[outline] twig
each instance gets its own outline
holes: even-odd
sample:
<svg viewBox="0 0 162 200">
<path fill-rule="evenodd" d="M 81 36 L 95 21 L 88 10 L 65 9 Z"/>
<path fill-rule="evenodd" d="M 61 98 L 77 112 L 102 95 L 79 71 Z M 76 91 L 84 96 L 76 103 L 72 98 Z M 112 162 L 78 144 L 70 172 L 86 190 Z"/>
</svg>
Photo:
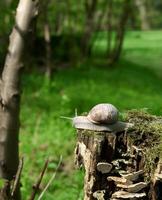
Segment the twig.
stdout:
<svg viewBox="0 0 162 200">
<path fill-rule="evenodd" d="M 19 187 L 21 174 L 23 168 L 24 158 L 22 157 L 19 162 L 19 164 L 15 179 L 13 185 L 13 187 L 11 193 L 11 197 L 14 197 Z"/>
<path fill-rule="evenodd" d="M 40 185 L 43 177 L 48 166 L 49 160 L 47 159 L 45 163 L 41 173 L 40 174 L 38 179 L 36 183 L 33 187 L 33 191 L 30 198 L 28 199 L 30 200 L 34 200 L 36 195 L 39 190 Z"/>
<path fill-rule="evenodd" d="M 55 171 L 49 181 L 44 189 L 38 198 L 38 200 L 41 200 L 44 194 L 47 190 L 50 185 L 55 178 L 58 170 L 61 164 L 62 160 L 62 156 L 60 156 L 59 162 Z"/>
</svg>

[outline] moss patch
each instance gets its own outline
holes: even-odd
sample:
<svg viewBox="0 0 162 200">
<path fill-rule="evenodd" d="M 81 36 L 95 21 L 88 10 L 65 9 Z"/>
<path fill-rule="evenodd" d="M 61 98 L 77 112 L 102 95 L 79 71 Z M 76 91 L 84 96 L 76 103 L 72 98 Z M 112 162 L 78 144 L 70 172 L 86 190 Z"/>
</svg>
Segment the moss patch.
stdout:
<svg viewBox="0 0 162 200">
<path fill-rule="evenodd" d="M 142 149 L 143 155 L 145 157 L 144 166 L 145 173 L 147 174 L 148 179 L 150 178 L 154 171 L 156 167 L 158 160 L 162 158 L 162 117 L 157 116 L 149 114 L 146 110 L 131 110 L 126 113 L 124 118 L 127 121 L 134 124 L 133 128 L 127 132 L 130 135 L 131 143 L 136 146 L 140 149 Z"/>
</svg>

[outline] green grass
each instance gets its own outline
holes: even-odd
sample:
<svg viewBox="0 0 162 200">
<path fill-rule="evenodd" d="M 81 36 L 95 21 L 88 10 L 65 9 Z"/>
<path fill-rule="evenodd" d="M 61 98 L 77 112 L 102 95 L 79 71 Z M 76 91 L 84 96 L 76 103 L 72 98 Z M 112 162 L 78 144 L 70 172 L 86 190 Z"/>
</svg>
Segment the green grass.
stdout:
<svg viewBox="0 0 162 200">
<path fill-rule="evenodd" d="M 43 188 L 55 170 L 61 154 L 63 157 L 63 161 L 55 179 L 46 193 L 43 199 L 46 200 L 77 200 L 82 199 L 83 179 L 83 172 L 79 171 L 74 168 L 74 158 L 73 154 L 76 140 L 76 134 L 74 129 L 71 125 L 70 121 L 62 119 L 59 116 L 66 116 L 70 117 L 74 116 L 75 108 L 77 108 L 79 114 L 86 112 L 93 106 L 98 103 L 107 102 L 114 104 L 121 112 L 130 109 L 148 108 L 150 112 L 158 115 L 162 114 L 162 70 L 161 66 L 162 62 L 162 36 L 161 31 L 150 32 L 128 32 L 126 38 L 124 45 L 124 49 L 121 60 L 113 69 L 106 66 L 103 60 L 92 59 L 82 63 L 80 67 L 73 66 L 69 69 L 60 70 L 56 73 L 49 86 L 43 75 L 39 73 L 34 73 L 23 75 L 23 89 L 21 113 L 20 151 L 20 153 L 25 159 L 22 182 L 22 187 L 23 199 L 27 199 L 43 165 L 46 158 L 49 157 L 51 161 L 47 173 L 42 184 Z M 96 43 L 96 47 L 98 51 L 103 51 L 106 47 L 106 35 L 102 34 Z"/>
</svg>

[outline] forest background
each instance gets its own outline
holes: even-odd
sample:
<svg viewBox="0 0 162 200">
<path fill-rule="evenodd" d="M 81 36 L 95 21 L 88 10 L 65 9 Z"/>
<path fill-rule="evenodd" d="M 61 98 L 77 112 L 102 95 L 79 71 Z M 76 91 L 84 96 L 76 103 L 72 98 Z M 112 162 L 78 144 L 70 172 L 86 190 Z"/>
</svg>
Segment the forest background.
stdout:
<svg viewBox="0 0 162 200">
<path fill-rule="evenodd" d="M 33 183 L 35 182 L 46 159 L 48 156 L 50 161 L 46 175 L 41 186 L 41 190 L 45 186 L 53 173 L 56 169 L 61 156 L 63 157 L 61 165 L 53 182 L 45 194 L 44 199 L 70 200 L 83 198 L 83 171 L 79 171 L 75 169 L 74 160 L 74 152 L 76 137 L 75 131 L 70 122 L 61 118 L 61 116 L 74 117 L 76 108 L 79 115 L 89 111 L 91 107 L 98 103 L 105 102 L 111 103 L 118 107 L 121 112 L 131 109 L 139 109 L 143 108 L 148 109 L 152 114 L 162 115 L 162 106 L 161 102 L 162 96 L 162 33 L 162 4 L 161 0 L 82 0 L 78 1 L 72 0 L 43 0 L 40 5 L 38 18 L 32 21 L 32 28 L 26 40 L 26 48 L 23 60 L 24 62 L 24 70 L 22 80 L 22 88 L 23 90 L 21 102 L 20 151 L 20 156 L 24 156 L 24 166 L 21 180 L 22 184 L 21 188 L 23 199 L 27 199 L 31 192 Z M 18 1 L 16 0 L 1 0 L 0 5 L 0 64 L 2 72 L 8 46 L 10 33 L 14 23 L 14 18 Z"/>
</svg>

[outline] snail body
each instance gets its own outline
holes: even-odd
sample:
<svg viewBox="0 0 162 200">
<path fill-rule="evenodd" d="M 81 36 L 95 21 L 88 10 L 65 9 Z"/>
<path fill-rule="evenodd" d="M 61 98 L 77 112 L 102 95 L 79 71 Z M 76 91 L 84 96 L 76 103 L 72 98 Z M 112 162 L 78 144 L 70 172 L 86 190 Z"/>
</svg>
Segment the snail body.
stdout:
<svg viewBox="0 0 162 200">
<path fill-rule="evenodd" d="M 75 128 L 80 129 L 90 130 L 97 131 L 118 132 L 122 131 L 130 127 L 132 127 L 132 124 L 119 121 L 118 120 L 118 111 L 116 107 L 111 104 L 98 104 L 91 109 L 87 116 L 77 116 L 73 118 L 73 124 Z"/>
</svg>

